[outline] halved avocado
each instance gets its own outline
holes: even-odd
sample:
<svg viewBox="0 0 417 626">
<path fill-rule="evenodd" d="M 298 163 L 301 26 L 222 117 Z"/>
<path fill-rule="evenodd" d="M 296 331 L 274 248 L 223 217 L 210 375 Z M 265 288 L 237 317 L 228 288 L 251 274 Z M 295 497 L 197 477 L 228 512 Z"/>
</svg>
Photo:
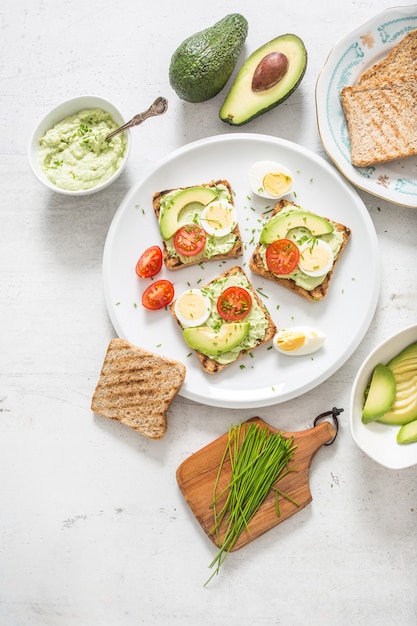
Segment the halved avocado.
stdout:
<svg viewBox="0 0 417 626">
<path fill-rule="evenodd" d="M 267 245 L 279 239 L 285 238 L 287 234 L 291 229 L 299 227 L 305 227 L 315 236 L 327 234 L 333 232 L 334 227 L 329 221 L 322 217 L 306 211 L 300 210 L 283 213 L 278 213 L 270 219 L 263 229 L 260 236 L 260 243 Z"/>
<path fill-rule="evenodd" d="M 239 126 L 247 123 L 256 117 L 275 107 L 287 99 L 299 85 L 305 73 L 307 64 L 307 52 L 303 42 L 299 37 L 293 34 L 286 34 L 278 37 L 265 44 L 250 55 L 241 68 L 220 110 L 219 115 L 222 121 L 231 125 Z M 276 52 L 281 53 L 288 58 L 288 68 L 283 77 L 274 85 L 262 91 L 254 90 L 252 86 L 253 77 L 256 69 L 266 56 Z"/>
<path fill-rule="evenodd" d="M 227 352 L 231 350 L 244 340 L 250 329 L 250 322 L 237 322 L 233 323 L 227 323 L 222 325 L 218 331 L 208 326 L 189 327 L 183 330 L 183 337 L 188 346 L 208 356 L 213 356 Z"/>
<path fill-rule="evenodd" d="M 179 192 L 173 198 L 164 208 L 161 212 L 159 222 L 160 231 L 164 240 L 167 240 L 173 236 L 178 229 L 178 220 L 181 210 L 191 203 L 198 203 L 205 206 L 218 197 L 218 192 L 214 187 L 202 186 L 189 187 Z"/>
</svg>

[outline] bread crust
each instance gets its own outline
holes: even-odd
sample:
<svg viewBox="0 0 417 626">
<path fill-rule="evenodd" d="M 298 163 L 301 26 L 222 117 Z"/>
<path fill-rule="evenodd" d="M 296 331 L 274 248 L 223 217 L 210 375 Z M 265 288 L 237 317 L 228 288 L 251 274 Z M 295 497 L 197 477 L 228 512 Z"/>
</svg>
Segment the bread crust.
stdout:
<svg viewBox="0 0 417 626">
<path fill-rule="evenodd" d="M 239 274 L 244 276 L 248 282 L 249 286 L 247 289 L 266 317 L 268 324 L 263 338 L 254 347 L 250 349 L 250 352 L 272 340 L 277 330 L 275 324 L 265 306 L 253 287 L 247 275 L 240 266 L 234 266 L 223 273 L 205 285 L 205 287 L 209 287 L 214 282 L 230 276 Z M 220 363 L 215 359 L 195 350 L 197 356 L 202 369 L 209 374 L 214 374 L 220 372 L 229 365 L 234 363 L 248 352 L 247 350 L 241 350 L 236 359 L 231 363 L 224 364 Z M 170 306 L 171 313 L 181 329 L 183 328 L 175 313 L 175 300 Z"/>
<path fill-rule="evenodd" d="M 120 338 L 110 340 L 103 363 L 99 379 L 91 401 L 91 410 L 100 415 L 121 422 L 151 439 L 161 439 L 167 431 L 167 412 L 174 398 L 180 390 L 186 375 L 186 367 L 178 361 L 149 352 Z"/>
<path fill-rule="evenodd" d="M 195 260 L 189 256 L 189 262 L 184 263 L 176 256 L 170 255 L 164 240 L 162 240 L 163 250 L 163 258 L 165 266 L 170 270 L 174 271 L 185 267 L 189 267 L 204 262 L 222 260 L 226 259 L 237 258 L 243 255 L 243 243 L 238 223 L 232 232 L 236 237 L 236 241 L 234 247 L 226 254 L 219 254 L 209 258 L 202 258 L 198 255 Z M 159 223 L 161 199 L 167 194 L 175 190 L 184 189 L 189 187 L 177 187 L 179 188 L 168 189 L 154 193 L 152 200 L 153 207 L 156 217 Z M 214 187 L 218 185 L 224 185 L 228 190 L 230 197 L 230 203 L 234 205 L 234 195 L 229 181 L 225 179 L 221 179 L 207 183 L 202 183 L 200 186 Z"/>
<path fill-rule="evenodd" d="M 322 283 L 312 290 L 307 290 L 297 285 L 293 279 L 289 278 L 280 278 L 265 268 L 260 253 L 261 243 L 257 244 L 249 260 L 249 267 L 254 273 L 274 282 L 311 301 L 316 301 L 321 300 L 327 295 L 334 268 L 340 258 L 345 247 L 351 235 L 351 230 L 347 226 L 326 218 L 334 226 L 335 230 L 343 233 L 343 241 L 338 255 L 335 260 L 332 268 Z M 285 208 L 290 207 L 299 208 L 294 202 L 283 199 L 278 201 L 270 215 L 270 219 L 279 212 Z"/>
</svg>

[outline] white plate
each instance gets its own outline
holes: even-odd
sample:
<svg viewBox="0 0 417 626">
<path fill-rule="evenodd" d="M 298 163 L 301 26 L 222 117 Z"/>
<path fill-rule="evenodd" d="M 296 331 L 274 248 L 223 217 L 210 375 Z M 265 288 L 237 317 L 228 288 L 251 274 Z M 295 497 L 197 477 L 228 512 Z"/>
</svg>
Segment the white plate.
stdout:
<svg viewBox="0 0 417 626">
<path fill-rule="evenodd" d="M 352 166 L 350 158 L 350 144 L 346 124 L 339 97 L 341 89 L 346 86 L 355 84 L 362 73 L 371 66 L 385 57 L 394 46 L 409 32 L 417 27 L 417 4 L 406 7 L 395 7 L 386 10 L 364 24 L 338 42 L 331 51 L 317 81 L 316 88 L 316 102 L 318 129 L 325 150 L 346 178 L 358 187 L 376 196 L 406 207 L 417 207 L 417 157 L 412 157 L 374 166 L 359 168 Z"/>
<path fill-rule="evenodd" d="M 385 364 L 402 350 L 417 340 L 417 325 L 412 325 L 396 333 L 377 346 L 367 357 L 358 372 L 353 385 L 350 403 L 350 424 L 352 437 L 358 447 L 372 459 L 385 467 L 392 469 L 400 469 L 409 467 L 417 464 L 417 443 L 401 445 L 396 442 L 396 436 L 400 426 L 390 426 L 378 423 L 363 424 L 361 418 L 365 390 L 375 367 L 379 363 Z"/>
<path fill-rule="evenodd" d="M 114 327 L 119 336 L 147 350 L 181 360 L 186 365 L 187 373 L 181 392 L 184 397 L 214 406 L 237 408 L 261 407 L 285 401 L 298 396 L 320 384 L 341 367 L 358 345 L 368 328 L 376 308 L 380 282 L 379 256 L 376 233 L 366 208 L 354 189 L 346 183 L 337 171 L 320 157 L 293 143 L 265 135 L 247 134 L 227 134 L 198 141 L 181 148 L 169 155 L 128 193 L 115 215 L 105 245 L 103 263 L 103 276 L 106 305 Z M 322 350 L 306 357 L 289 357 L 262 346 L 216 375 L 203 373 L 196 357 L 183 341 L 180 329 L 167 310 L 149 311 L 141 306 L 141 295 L 150 280 L 138 279 L 135 274 L 135 265 L 140 255 L 148 246 L 161 243 L 158 226 L 151 203 L 152 195 L 156 191 L 208 182 L 213 179 L 228 179 L 235 191 L 235 203 L 239 211 L 239 224 L 245 244 L 244 256 L 239 260 L 230 260 L 224 263 L 214 262 L 175 271 L 164 268 L 157 277 L 172 280 L 177 295 L 189 287 L 201 286 L 234 265 L 240 265 L 245 269 L 260 232 L 263 211 L 273 202 L 254 197 L 247 184 L 247 172 L 253 162 L 264 159 L 279 161 L 292 170 L 295 178 L 294 190 L 288 199 L 294 199 L 306 209 L 348 225 L 352 230 L 351 240 L 335 270 L 328 295 L 322 302 L 310 302 L 280 286 L 247 272 L 255 288 L 268 295 L 264 301 L 277 326 L 308 325 L 321 329 L 328 335 Z"/>
</svg>

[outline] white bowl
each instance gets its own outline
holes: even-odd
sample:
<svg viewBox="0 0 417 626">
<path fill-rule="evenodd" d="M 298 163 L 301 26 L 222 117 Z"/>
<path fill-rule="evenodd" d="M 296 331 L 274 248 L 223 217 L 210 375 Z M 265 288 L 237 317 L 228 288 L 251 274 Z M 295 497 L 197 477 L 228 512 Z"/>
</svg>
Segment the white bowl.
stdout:
<svg viewBox="0 0 417 626">
<path fill-rule="evenodd" d="M 112 117 L 118 126 L 126 123 L 121 113 L 114 104 L 101 97 L 90 95 L 85 95 L 76 97 L 61 103 L 48 112 L 39 123 L 34 130 L 29 141 L 28 152 L 29 161 L 32 169 L 36 177 L 51 190 L 62 194 L 74 196 L 81 196 L 91 194 L 102 190 L 114 182 L 119 176 L 123 170 L 127 162 L 131 149 L 130 131 L 125 131 L 126 141 L 126 150 L 121 164 L 111 177 L 95 186 L 89 189 L 79 190 L 68 190 L 60 188 L 48 179 L 42 169 L 38 161 L 39 147 L 39 139 L 50 129 L 56 124 L 71 115 L 75 114 L 84 109 L 89 109 L 100 108 L 111 114 Z"/>
<path fill-rule="evenodd" d="M 364 392 L 375 367 L 379 363 L 385 364 L 402 350 L 417 340 L 417 325 L 412 325 L 394 334 L 375 348 L 364 361 L 355 378 L 351 394 L 350 405 L 350 424 L 352 437 L 359 448 L 380 465 L 390 469 L 403 469 L 417 464 L 417 442 L 409 444 L 398 444 L 395 439 L 400 426 L 385 425 L 375 422 L 367 424 L 362 423 L 361 416 L 364 399 Z"/>
</svg>

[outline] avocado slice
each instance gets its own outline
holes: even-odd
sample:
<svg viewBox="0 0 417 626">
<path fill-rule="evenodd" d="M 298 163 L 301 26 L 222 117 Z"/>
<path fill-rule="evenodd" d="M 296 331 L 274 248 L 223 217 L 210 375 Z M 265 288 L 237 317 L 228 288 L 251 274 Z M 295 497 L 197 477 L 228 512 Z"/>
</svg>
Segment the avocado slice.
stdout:
<svg viewBox="0 0 417 626">
<path fill-rule="evenodd" d="M 402 444 L 406 444 L 410 443 L 417 442 L 417 419 L 403 425 L 399 430 L 396 437 L 397 443 Z"/>
<path fill-rule="evenodd" d="M 182 42 L 172 56 L 169 69 L 169 77 L 170 85 L 181 99 L 193 103 L 202 102 L 212 98 L 221 91 L 233 72 L 247 36 L 248 28 L 248 21 L 240 13 L 233 13 L 226 16 L 218 22 L 202 31 L 195 33 Z"/>
<path fill-rule="evenodd" d="M 164 240 L 167 240 L 175 234 L 179 227 L 178 221 L 181 210 L 191 203 L 198 203 L 205 206 L 218 197 L 218 191 L 213 187 L 201 186 L 187 188 L 177 193 L 161 211 L 159 222 L 160 231 Z"/>
<path fill-rule="evenodd" d="M 278 213 L 272 217 L 262 230 L 260 237 L 260 243 L 267 245 L 279 239 L 285 238 L 288 232 L 292 229 L 298 227 L 304 227 L 311 231 L 313 236 L 317 236 L 327 234 L 333 232 L 334 228 L 332 224 L 324 218 L 315 214 L 301 210 L 294 210 L 294 211 L 283 213 Z"/>
<path fill-rule="evenodd" d="M 371 380 L 366 392 L 366 398 L 361 417 L 363 423 L 365 424 L 376 421 L 390 409 L 394 402 L 396 393 L 396 386 L 395 379 L 390 369 L 386 366 L 380 363 L 374 369 Z"/>
<path fill-rule="evenodd" d="M 396 383 L 396 394 L 395 401 L 388 411 L 377 420 L 385 424 L 396 425 L 406 424 L 417 419 L 417 341 L 407 347 L 386 364 L 394 376 Z"/>
<path fill-rule="evenodd" d="M 250 322 L 236 322 L 232 323 L 227 323 L 222 325 L 218 331 L 208 326 L 191 327 L 183 330 L 183 337 L 188 346 L 208 356 L 213 356 L 222 354 L 231 350 L 244 340 L 249 332 L 250 326 Z"/>
<path fill-rule="evenodd" d="M 222 121 L 231 125 L 238 126 L 245 124 L 258 116 L 275 107 L 287 99 L 299 85 L 305 74 L 307 63 L 307 52 L 303 42 L 299 37 L 293 34 L 284 34 L 268 42 L 251 54 L 240 69 L 232 86 L 228 93 L 220 110 L 219 115 Z M 288 68 L 280 80 L 272 86 L 260 91 L 252 88 L 253 77 L 260 63 L 264 62 L 265 58 L 272 53 L 280 53 L 288 59 Z"/>
</svg>

